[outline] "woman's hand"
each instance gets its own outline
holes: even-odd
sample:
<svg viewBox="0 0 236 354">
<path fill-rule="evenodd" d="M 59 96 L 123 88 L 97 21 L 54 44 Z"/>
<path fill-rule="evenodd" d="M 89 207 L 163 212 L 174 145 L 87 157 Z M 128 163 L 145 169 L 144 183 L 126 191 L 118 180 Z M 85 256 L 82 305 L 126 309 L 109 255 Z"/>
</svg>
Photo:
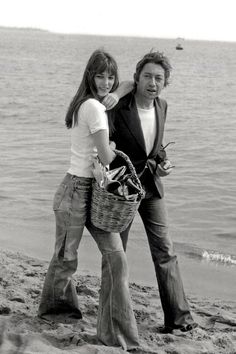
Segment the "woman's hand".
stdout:
<svg viewBox="0 0 236 354">
<path fill-rule="evenodd" d="M 112 92 L 114 93 L 110 93 L 106 96 L 105 97 L 102 102 L 102 103 L 106 108 L 106 110 L 110 110 L 111 109 L 119 102 L 119 98 L 117 94 L 115 93 L 117 92 Z"/>
<path fill-rule="evenodd" d="M 121 98 L 133 90 L 134 86 L 134 81 L 122 81 L 119 86 L 114 92 L 110 93 L 103 99 L 102 104 L 104 104 L 107 110 L 114 108 L 114 106 L 118 103 L 120 98 Z"/>
<path fill-rule="evenodd" d="M 114 141 L 109 141 L 109 145 L 111 149 L 111 150 L 115 150 L 116 149 L 116 145 Z"/>
</svg>

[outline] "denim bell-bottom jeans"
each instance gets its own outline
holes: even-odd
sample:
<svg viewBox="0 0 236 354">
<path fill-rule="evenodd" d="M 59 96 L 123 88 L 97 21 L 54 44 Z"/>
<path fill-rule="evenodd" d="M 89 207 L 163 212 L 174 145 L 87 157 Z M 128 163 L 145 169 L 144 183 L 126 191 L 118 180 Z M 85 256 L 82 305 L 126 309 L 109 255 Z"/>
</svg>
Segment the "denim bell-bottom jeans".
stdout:
<svg viewBox="0 0 236 354">
<path fill-rule="evenodd" d="M 97 324 L 97 333 L 98 339 L 106 345 L 117 346 L 122 346 L 125 350 L 138 347 L 138 334 L 136 322 L 133 311 L 129 289 L 127 260 L 119 234 L 105 232 L 93 226 L 89 220 L 89 216 L 91 201 L 92 178 L 78 177 L 67 174 L 58 189 L 55 195 L 53 205 L 56 221 L 56 236 L 55 251 L 48 269 L 45 280 L 38 312 L 39 316 L 49 313 L 54 313 L 73 312 L 77 315 L 80 313 L 77 294 L 72 277 L 77 269 L 77 252 L 85 225 L 96 242 L 99 249 L 102 255 L 102 267 L 101 284 Z"/>
<path fill-rule="evenodd" d="M 173 244 L 168 234 L 168 222 L 166 206 L 163 198 L 161 199 L 155 196 L 149 190 L 144 200 L 142 200 L 138 211 L 141 217 L 146 232 L 157 279 L 162 306 L 164 313 L 164 326 L 172 328 L 180 328 L 194 322 L 190 312 L 189 306 L 184 292 L 183 285 L 180 273 L 177 257 L 174 253 L 173 248 Z M 125 251 L 127 244 L 129 231 L 131 226 L 131 223 L 128 228 L 120 234 Z"/>
</svg>

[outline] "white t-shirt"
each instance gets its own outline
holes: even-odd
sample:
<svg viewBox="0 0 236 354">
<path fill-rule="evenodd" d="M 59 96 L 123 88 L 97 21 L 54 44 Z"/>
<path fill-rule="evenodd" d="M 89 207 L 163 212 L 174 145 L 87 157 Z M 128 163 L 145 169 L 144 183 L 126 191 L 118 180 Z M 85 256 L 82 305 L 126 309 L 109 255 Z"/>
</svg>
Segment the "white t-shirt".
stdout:
<svg viewBox="0 0 236 354">
<path fill-rule="evenodd" d="M 153 147 L 156 135 L 156 125 L 155 110 L 155 106 L 150 109 L 143 109 L 138 107 L 138 112 L 140 119 L 144 137 L 146 148 L 147 156 L 150 153 Z"/>
<path fill-rule="evenodd" d="M 95 99 L 92 98 L 85 101 L 80 107 L 78 113 L 78 124 L 72 128 L 71 137 L 71 156 L 70 167 L 68 173 L 75 175 L 79 177 L 93 177 L 92 169 L 93 165 L 92 158 L 97 155 L 97 149 L 94 144 L 92 134 L 100 130 L 108 130 L 108 122 L 107 117 L 106 110 L 105 106 Z"/>
</svg>

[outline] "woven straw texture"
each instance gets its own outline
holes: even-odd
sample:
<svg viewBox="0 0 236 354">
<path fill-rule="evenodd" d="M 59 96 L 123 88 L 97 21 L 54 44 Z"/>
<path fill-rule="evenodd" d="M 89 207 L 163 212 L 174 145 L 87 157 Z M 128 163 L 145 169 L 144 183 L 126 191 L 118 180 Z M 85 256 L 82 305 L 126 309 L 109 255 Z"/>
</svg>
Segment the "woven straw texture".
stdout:
<svg viewBox="0 0 236 354">
<path fill-rule="evenodd" d="M 124 158 L 127 163 L 133 178 L 140 187 L 140 192 L 137 201 L 133 201 L 125 200 L 121 197 L 109 192 L 103 188 L 102 189 L 96 181 L 93 182 L 92 200 L 91 207 L 91 222 L 97 227 L 103 230 L 111 232 L 120 232 L 124 231 L 133 219 L 136 213 L 143 195 L 142 187 L 135 170 L 128 156 L 119 150 L 115 150 L 116 154 Z"/>
<path fill-rule="evenodd" d="M 108 192 L 104 189 L 99 186 L 97 182 L 94 182 L 93 185 L 92 201 L 91 208 L 91 220 L 94 225 L 99 228 L 106 231 L 113 232 L 121 232 L 125 230 L 134 217 L 141 201 L 136 202 L 123 200 L 119 200 L 119 197 L 113 194 Z"/>
</svg>

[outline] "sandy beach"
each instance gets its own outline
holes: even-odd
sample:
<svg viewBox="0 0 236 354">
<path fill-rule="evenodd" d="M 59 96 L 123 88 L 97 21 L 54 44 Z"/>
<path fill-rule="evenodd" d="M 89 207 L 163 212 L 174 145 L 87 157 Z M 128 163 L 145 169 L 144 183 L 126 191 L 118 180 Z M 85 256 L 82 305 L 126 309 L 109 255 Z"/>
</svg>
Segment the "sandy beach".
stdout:
<svg viewBox="0 0 236 354">
<path fill-rule="evenodd" d="M 107 347 L 98 342 L 96 338 L 96 322 L 100 281 L 99 277 L 88 275 L 74 275 L 80 304 L 83 315 L 83 320 L 76 320 L 67 315 L 62 316 L 58 315 L 42 320 L 37 317 L 37 309 L 48 262 L 26 256 L 21 253 L 0 249 L 0 256 L 1 269 L 0 280 L 0 354 L 21 353 L 27 354 L 46 353 L 54 354 L 65 353 L 97 354 L 102 353 L 125 353 L 121 348 Z M 183 354 L 218 353 L 236 354 L 236 302 L 207 299 L 192 296 L 188 297 L 194 318 L 199 323 L 199 327 L 190 332 L 184 333 L 177 330 L 170 334 L 159 334 L 156 327 L 163 325 L 163 314 L 156 288 L 130 283 L 131 293 L 140 336 L 140 348 L 135 354 L 144 354 L 148 353 L 157 354 Z"/>
</svg>

